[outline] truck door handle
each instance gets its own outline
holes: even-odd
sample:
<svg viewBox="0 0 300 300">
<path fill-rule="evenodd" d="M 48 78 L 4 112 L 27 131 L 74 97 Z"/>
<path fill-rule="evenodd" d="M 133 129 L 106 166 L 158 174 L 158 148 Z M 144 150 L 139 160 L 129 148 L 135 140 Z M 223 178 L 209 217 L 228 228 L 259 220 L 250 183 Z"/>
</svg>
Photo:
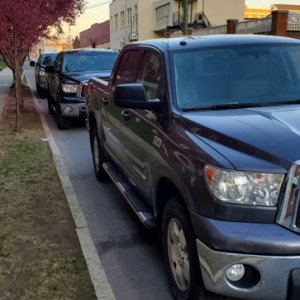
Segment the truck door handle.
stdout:
<svg viewBox="0 0 300 300">
<path fill-rule="evenodd" d="M 126 120 L 129 120 L 130 118 L 129 112 L 126 110 L 125 110 L 121 111 L 121 113 L 122 117 Z"/>
</svg>

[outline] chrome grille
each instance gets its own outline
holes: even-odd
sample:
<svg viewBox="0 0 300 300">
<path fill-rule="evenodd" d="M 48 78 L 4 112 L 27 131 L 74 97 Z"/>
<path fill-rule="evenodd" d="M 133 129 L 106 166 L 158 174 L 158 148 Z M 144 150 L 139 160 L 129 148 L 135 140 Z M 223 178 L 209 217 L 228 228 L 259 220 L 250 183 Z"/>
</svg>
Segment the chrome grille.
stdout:
<svg viewBox="0 0 300 300">
<path fill-rule="evenodd" d="M 289 173 L 287 178 L 284 196 L 280 206 L 277 218 L 277 223 L 295 232 L 300 233 L 300 204 L 299 206 L 300 198 L 300 161 L 296 161 L 293 165 Z"/>
</svg>

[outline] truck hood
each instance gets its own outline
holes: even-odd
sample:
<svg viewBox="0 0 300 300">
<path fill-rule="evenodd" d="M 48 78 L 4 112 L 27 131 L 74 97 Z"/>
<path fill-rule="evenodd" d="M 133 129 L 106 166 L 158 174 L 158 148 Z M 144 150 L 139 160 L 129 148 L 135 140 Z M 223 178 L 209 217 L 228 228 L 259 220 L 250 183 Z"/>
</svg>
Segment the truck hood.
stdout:
<svg viewBox="0 0 300 300">
<path fill-rule="evenodd" d="M 283 106 L 278 106 L 259 108 L 251 108 L 220 110 L 208 110 L 204 111 L 182 112 L 181 119 L 182 124 L 185 129 L 203 140 L 216 150 L 223 154 L 227 160 L 231 162 L 234 167 L 241 168 L 241 161 L 236 161 L 242 157 L 240 153 L 281 166 L 287 171 L 292 163 L 300 159 L 300 105 L 285 105 Z"/>
<path fill-rule="evenodd" d="M 74 82 L 88 81 L 91 77 L 104 78 L 109 78 L 111 73 L 111 70 L 104 70 L 100 71 L 89 71 L 81 72 L 65 73 L 64 75 L 66 79 L 71 81 Z"/>
</svg>

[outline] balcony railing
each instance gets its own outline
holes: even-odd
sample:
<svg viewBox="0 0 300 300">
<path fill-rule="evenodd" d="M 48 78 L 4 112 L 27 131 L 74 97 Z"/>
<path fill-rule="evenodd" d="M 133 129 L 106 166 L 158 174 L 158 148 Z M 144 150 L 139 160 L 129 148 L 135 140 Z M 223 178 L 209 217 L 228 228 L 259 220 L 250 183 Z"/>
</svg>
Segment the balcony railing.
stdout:
<svg viewBox="0 0 300 300">
<path fill-rule="evenodd" d="M 175 12 L 173 14 L 173 23 L 174 25 L 178 25 L 183 23 L 183 17 L 182 13 L 181 15 L 179 11 Z"/>
<path fill-rule="evenodd" d="M 204 28 L 196 29 L 193 31 L 193 35 L 207 35 L 222 34 L 226 34 L 227 29 L 227 25 L 220 25 L 222 26 L 218 26 L 209 28 Z"/>
<path fill-rule="evenodd" d="M 236 27 L 236 33 L 243 34 L 262 33 L 270 32 L 271 31 L 272 23 L 272 19 L 271 17 L 267 17 L 269 18 L 255 20 L 242 22 L 239 22 Z"/>
<path fill-rule="evenodd" d="M 287 30 L 290 31 L 300 31 L 300 14 L 296 13 L 289 12 L 288 15 L 287 26 Z"/>
<path fill-rule="evenodd" d="M 270 32 L 271 30 L 272 22 L 272 18 L 267 18 L 263 19 L 255 20 L 251 21 L 239 22 L 236 26 L 236 33 L 243 34 L 263 33 Z M 222 25 L 220 26 L 215 26 L 217 27 L 198 29 L 194 30 L 193 35 L 205 35 L 222 34 L 226 34 L 227 30 L 227 25 Z"/>
<path fill-rule="evenodd" d="M 155 31 L 166 29 L 169 25 L 170 16 L 163 16 L 165 17 L 157 18 L 156 20 Z"/>
</svg>

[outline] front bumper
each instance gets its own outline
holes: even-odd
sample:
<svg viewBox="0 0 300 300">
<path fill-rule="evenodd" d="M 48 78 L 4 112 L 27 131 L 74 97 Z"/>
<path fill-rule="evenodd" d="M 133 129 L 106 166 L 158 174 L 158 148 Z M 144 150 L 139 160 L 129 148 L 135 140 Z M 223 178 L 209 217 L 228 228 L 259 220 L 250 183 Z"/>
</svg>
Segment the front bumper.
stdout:
<svg viewBox="0 0 300 300">
<path fill-rule="evenodd" d="M 300 299 L 300 235 L 276 224 L 258 223 L 232 222 L 219 220 L 204 217 L 191 212 L 193 227 L 195 233 L 198 255 L 204 283 L 206 289 L 215 293 L 240 299 L 276 300 L 293 299 L 291 300 Z M 226 275 L 226 269 L 235 264 L 243 264 L 246 271 L 245 275 L 238 281 L 233 282 L 228 279 Z"/>
<path fill-rule="evenodd" d="M 209 248 L 199 240 L 197 240 L 197 248 L 202 274 L 204 284 L 207 290 L 211 291 L 218 294 L 234 297 L 241 299 L 285 300 L 289 295 L 290 299 L 300 299 L 299 288 L 300 256 L 277 256 L 255 255 L 235 253 L 229 253 L 220 251 L 216 251 Z M 245 274 L 241 280 L 249 281 L 242 284 L 237 282 L 231 282 L 226 277 L 226 269 L 233 264 L 243 264 L 258 271 L 255 280 L 251 279 L 251 274 Z"/>
<path fill-rule="evenodd" d="M 48 89 L 48 85 L 46 77 L 41 77 L 43 76 L 39 77 L 38 84 L 41 89 L 45 89 L 46 90 Z"/>
<path fill-rule="evenodd" d="M 60 106 L 62 114 L 64 117 L 79 118 L 85 118 L 86 116 L 86 107 L 85 103 L 61 103 Z"/>
</svg>

